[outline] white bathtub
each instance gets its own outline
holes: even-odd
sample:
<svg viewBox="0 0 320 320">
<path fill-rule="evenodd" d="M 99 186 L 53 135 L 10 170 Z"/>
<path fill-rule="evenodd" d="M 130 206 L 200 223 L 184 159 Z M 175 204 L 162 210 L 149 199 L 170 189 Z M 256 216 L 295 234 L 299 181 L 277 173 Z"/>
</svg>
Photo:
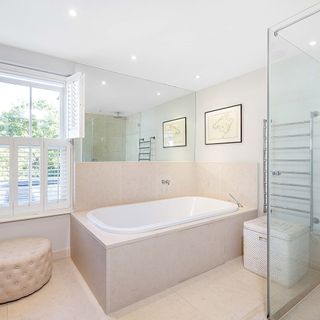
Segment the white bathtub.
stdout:
<svg viewBox="0 0 320 320">
<path fill-rule="evenodd" d="M 171 199 L 161 200 L 132 204 L 107 207 L 96 209 L 88 212 L 87 217 L 94 225 L 108 232 L 125 234 L 132 233 L 141 233 L 177 225 L 207 218 L 219 216 L 237 211 L 238 207 L 236 204 L 225 201 L 202 197 L 181 197 Z"/>
</svg>

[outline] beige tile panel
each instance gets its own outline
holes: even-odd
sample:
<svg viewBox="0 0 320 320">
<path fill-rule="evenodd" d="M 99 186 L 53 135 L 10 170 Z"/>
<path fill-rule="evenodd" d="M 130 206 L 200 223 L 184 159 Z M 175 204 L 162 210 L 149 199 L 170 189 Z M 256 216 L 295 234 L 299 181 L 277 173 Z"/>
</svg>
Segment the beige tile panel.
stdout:
<svg viewBox="0 0 320 320">
<path fill-rule="evenodd" d="M 224 249 L 221 239 L 223 238 L 223 222 L 219 221 L 212 224 L 178 232 L 160 237 L 156 237 L 124 246 L 108 250 L 108 265 L 109 283 L 106 284 L 109 289 L 109 303 L 110 311 L 117 310 L 132 303 L 163 290 L 193 276 L 210 269 L 218 265 L 223 263 Z"/>
<path fill-rule="evenodd" d="M 245 162 L 241 163 L 226 163 L 204 162 L 196 162 L 196 172 L 197 194 L 200 195 L 231 201 L 229 193 L 233 194 L 238 200 L 247 206 L 258 208 L 258 163 L 249 163 Z"/>
<path fill-rule="evenodd" d="M 196 193 L 195 171 L 195 167 L 193 162 L 158 162 L 155 167 L 155 178 L 156 194 L 157 198 L 161 199 L 177 197 L 182 196 L 194 196 Z M 170 180 L 170 186 L 160 184 L 162 179 L 166 180 Z"/>
<path fill-rule="evenodd" d="M 207 271 L 235 257 L 242 255 L 242 230 L 244 221 L 257 217 L 257 210 L 246 213 L 185 230 L 177 230 L 177 232 L 164 235 L 159 235 L 152 238 L 109 249 L 107 253 L 107 272 L 109 276 L 107 280 L 107 307 L 108 311 L 114 311 L 156 293 L 166 289 L 194 276 Z"/>
<path fill-rule="evenodd" d="M 138 202 L 168 198 L 195 194 L 194 165 L 192 162 L 94 162 L 90 163 L 80 163 L 76 164 L 76 170 L 75 207 L 76 211 L 89 210 L 95 208 L 112 205 Z M 169 179 L 171 183 L 169 187 L 161 184 L 161 179 Z"/>
<path fill-rule="evenodd" d="M 227 231 L 224 235 L 224 241 L 225 251 L 224 260 L 227 261 L 231 260 L 243 255 L 243 224 L 245 221 L 253 219 L 257 217 L 257 211 L 248 211 L 240 215 L 236 215 L 229 218 L 225 220 L 225 228 Z"/>
<path fill-rule="evenodd" d="M 258 195 L 258 171 L 256 163 L 224 163 L 202 162 L 197 163 L 191 162 L 93 162 L 89 163 L 76 163 L 75 211 L 89 210 L 95 208 L 112 205 L 192 195 L 206 196 L 230 201 L 229 193 L 231 193 L 247 206 L 256 208 Z M 170 180 L 170 186 L 160 184 L 162 179 Z"/>
<path fill-rule="evenodd" d="M 71 217 L 71 235 L 70 239 L 71 245 L 71 258 L 79 270 L 89 286 L 98 301 L 104 310 L 106 310 L 106 254 L 105 247 L 97 241 L 89 231 L 73 217 Z"/>
<path fill-rule="evenodd" d="M 121 175 L 122 171 L 121 162 L 88 162 L 86 163 L 77 163 L 75 171 L 75 210 L 77 211 L 96 208 L 121 203 L 122 188 Z"/>
</svg>

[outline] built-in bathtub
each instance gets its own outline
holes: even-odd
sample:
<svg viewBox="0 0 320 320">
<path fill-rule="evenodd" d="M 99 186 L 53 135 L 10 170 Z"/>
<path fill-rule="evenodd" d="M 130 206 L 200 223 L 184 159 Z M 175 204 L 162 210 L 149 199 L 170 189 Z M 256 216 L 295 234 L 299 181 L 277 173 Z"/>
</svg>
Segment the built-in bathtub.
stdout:
<svg viewBox="0 0 320 320">
<path fill-rule="evenodd" d="M 103 230 L 113 233 L 129 234 L 134 233 L 149 232 L 199 220 L 216 217 L 237 211 L 238 207 L 236 204 L 225 201 L 203 197 L 181 197 L 133 204 L 106 207 L 97 209 L 90 211 L 87 215 L 88 219 L 94 224 Z"/>
<path fill-rule="evenodd" d="M 178 198 L 153 201 L 142 203 L 108 207 L 87 211 L 73 213 L 71 219 L 71 257 L 106 313 L 110 313 L 135 302 L 166 289 L 192 277 L 198 275 L 230 260 L 242 255 L 242 242 L 243 222 L 257 217 L 257 210 L 253 208 L 238 208 L 234 203 L 203 197 L 182 197 Z"/>
</svg>

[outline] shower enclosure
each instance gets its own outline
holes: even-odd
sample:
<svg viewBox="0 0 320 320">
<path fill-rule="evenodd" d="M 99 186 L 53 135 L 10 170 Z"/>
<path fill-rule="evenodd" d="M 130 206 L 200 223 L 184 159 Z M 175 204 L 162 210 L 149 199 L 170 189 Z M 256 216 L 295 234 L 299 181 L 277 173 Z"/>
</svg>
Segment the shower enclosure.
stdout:
<svg viewBox="0 0 320 320">
<path fill-rule="evenodd" d="M 296 16 L 268 30 L 268 138 L 267 142 L 268 158 L 267 166 L 268 178 L 267 190 L 268 194 L 268 296 L 268 312 L 270 319 L 279 319 L 320 283 L 320 164 L 320 19 L 320 6 L 315 6 Z M 307 313 L 303 320 L 308 320 Z"/>
</svg>

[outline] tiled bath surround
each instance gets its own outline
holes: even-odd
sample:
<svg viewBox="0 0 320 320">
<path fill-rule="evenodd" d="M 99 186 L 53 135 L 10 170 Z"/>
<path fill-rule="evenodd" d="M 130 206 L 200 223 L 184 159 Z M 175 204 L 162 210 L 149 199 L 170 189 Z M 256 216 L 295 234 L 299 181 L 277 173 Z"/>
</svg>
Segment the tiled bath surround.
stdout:
<svg viewBox="0 0 320 320">
<path fill-rule="evenodd" d="M 71 254 L 72 258 L 106 313 L 111 312 L 166 289 L 182 281 L 211 269 L 232 259 L 242 255 L 242 234 L 243 222 L 257 216 L 258 198 L 258 165 L 254 163 L 158 162 L 102 162 L 100 163 L 81 163 L 76 165 L 76 197 L 75 202 L 76 212 L 71 219 Z M 206 221 L 138 235 L 119 235 L 109 234 L 97 228 L 86 219 L 86 211 L 97 207 L 183 196 L 197 195 L 230 200 L 229 193 L 231 193 L 249 209 L 212 221 Z M 171 181 L 169 186 L 161 184 L 162 179 Z"/>
<path fill-rule="evenodd" d="M 197 162 L 96 162 L 76 164 L 76 172 L 75 211 L 88 210 L 105 206 L 154 200 L 184 196 L 206 196 L 224 200 L 231 200 L 229 193 L 231 193 L 247 207 L 258 208 L 258 164 L 246 162 L 232 163 Z M 170 180 L 170 185 L 161 185 L 161 179 Z"/>
<path fill-rule="evenodd" d="M 71 256 L 75 264 L 83 276 L 102 307 L 106 313 L 113 312 L 140 300 L 169 288 L 179 283 L 209 270 L 230 260 L 242 255 L 242 230 L 244 221 L 257 217 L 257 209 L 243 209 L 238 212 L 211 219 L 142 234 L 120 235 L 107 233 L 97 228 L 86 219 L 86 212 L 74 213 L 71 218 Z"/>
</svg>

